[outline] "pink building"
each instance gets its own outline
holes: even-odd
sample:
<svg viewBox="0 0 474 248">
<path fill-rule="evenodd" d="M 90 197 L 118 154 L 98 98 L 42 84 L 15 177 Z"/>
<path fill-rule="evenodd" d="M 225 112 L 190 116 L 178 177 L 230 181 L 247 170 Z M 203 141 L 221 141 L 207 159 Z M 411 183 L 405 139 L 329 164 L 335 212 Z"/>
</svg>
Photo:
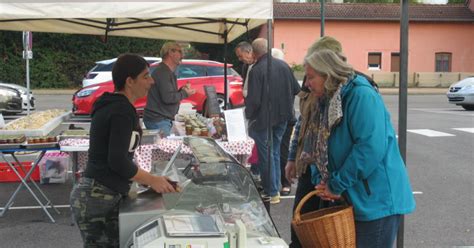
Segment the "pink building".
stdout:
<svg viewBox="0 0 474 248">
<path fill-rule="evenodd" d="M 409 45 L 408 72 L 474 72 L 474 12 L 467 5 L 457 4 L 455 5 L 410 5 L 409 10 L 410 21 L 409 28 Z M 325 35 L 332 36 L 339 40 L 342 44 L 344 52 L 355 69 L 362 71 L 380 71 L 384 72 L 399 71 L 400 13 L 400 4 L 341 4 L 327 3 L 325 7 Z M 274 3 L 274 47 L 284 50 L 286 61 L 291 64 L 301 64 L 309 46 L 320 37 L 320 3 Z"/>
</svg>

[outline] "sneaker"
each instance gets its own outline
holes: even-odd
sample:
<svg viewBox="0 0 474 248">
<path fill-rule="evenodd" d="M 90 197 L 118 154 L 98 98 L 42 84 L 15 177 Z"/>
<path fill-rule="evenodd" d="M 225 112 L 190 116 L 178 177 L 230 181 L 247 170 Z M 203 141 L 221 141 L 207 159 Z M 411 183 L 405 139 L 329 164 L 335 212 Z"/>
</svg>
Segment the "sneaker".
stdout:
<svg viewBox="0 0 474 248">
<path fill-rule="evenodd" d="M 272 198 L 271 196 L 270 203 L 271 204 L 276 204 L 280 203 L 280 195 L 278 194 L 274 196 Z"/>
</svg>

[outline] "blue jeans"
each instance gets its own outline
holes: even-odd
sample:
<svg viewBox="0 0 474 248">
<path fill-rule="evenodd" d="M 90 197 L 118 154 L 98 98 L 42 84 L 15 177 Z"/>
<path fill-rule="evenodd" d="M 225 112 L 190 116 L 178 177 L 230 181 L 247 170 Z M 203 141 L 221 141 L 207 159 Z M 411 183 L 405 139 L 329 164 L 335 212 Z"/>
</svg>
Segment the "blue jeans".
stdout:
<svg viewBox="0 0 474 248">
<path fill-rule="evenodd" d="M 167 119 L 157 122 L 145 120 L 143 121 L 146 128 L 150 130 L 159 130 L 160 132 L 160 136 L 163 137 L 167 137 L 170 135 L 172 126 L 172 121 L 168 119 Z"/>
<path fill-rule="evenodd" d="M 370 221 L 355 221 L 357 247 L 370 248 L 392 248 L 398 231 L 401 219 L 401 215 L 393 215 Z"/>
<path fill-rule="evenodd" d="M 272 126 L 272 134 L 271 163 L 269 164 L 267 160 L 267 129 L 260 130 L 256 131 L 251 128 L 249 130 L 249 136 L 254 139 L 257 146 L 258 156 L 258 164 L 257 166 L 259 170 L 262 182 L 262 186 L 264 189 L 264 193 L 270 196 L 275 196 L 279 193 L 281 181 L 280 160 L 280 148 L 282 137 L 286 129 L 287 121 L 284 121 Z M 271 167 L 271 173 L 269 178 L 269 170 Z"/>
</svg>

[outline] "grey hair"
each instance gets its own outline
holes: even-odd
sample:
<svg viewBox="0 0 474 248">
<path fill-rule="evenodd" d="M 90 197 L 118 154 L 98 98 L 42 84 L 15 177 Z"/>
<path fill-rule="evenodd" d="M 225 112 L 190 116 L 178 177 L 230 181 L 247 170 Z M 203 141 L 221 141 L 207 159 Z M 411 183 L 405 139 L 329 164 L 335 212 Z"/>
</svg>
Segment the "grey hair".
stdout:
<svg viewBox="0 0 474 248">
<path fill-rule="evenodd" d="M 266 39 L 262 38 L 256 38 L 252 43 L 252 45 L 253 51 L 256 57 L 258 57 L 262 56 L 262 55 L 267 53 L 268 46 L 267 42 L 268 43 Z"/>
<path fill-rule="evenodd" d="M 344 61 L 339 54 L 331 50 L 327 49 L 322 49 L 315 52 L 305 58 L 305 64 L 311 67 L 318 73 L 327 78 L 324 84 L 327 94 L 331 97 L 337 89 L 339 85 L 345 83 L 354 73 L 352 66 Z"/>
<path fill-rule="evenodd" d="M 241 41 L 243 42 L 238 43 L 236 47 L 235 46 L 235 50 L 240 49 L 241 52 L 246 52 L 251 53 L 253 51 L 252 46 L 251 44 L 245 41 Z"/>
<path fill-rule="evenodd" d="M 181 49 L 180 45 L 176 42 L 172 41 L 167 41 L 162 47 L 160 51 L 160 55 L 162 59 L 165 59 L 168 55 L 172 49 L 178 48 Z"/>
</svg>

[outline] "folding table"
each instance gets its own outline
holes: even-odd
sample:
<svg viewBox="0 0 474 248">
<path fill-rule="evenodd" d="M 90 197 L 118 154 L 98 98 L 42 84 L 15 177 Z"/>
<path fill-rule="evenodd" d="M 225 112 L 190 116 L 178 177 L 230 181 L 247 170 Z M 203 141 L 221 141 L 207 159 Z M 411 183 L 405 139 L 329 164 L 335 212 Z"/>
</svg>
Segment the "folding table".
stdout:
<svg viewBox="0 0 474 248">
<path fill-rule="evenodd" d="M 8 201 L 1 211 L 0 213 L 0 217 L 3 217 L 5 214 L 14 203 L 15 198 L 20 190 L 24 186 L 29 191 L 53 223 L 55 223 L 54 219 L 48 211 L 47 207 L 51 207 L 58 215 L 60 213 L 51 202 L 40 188 L 37 183 L 30 179 L 33 172 L 37 167 L 39 163 L 47 151 L 52 150 L 59 150 L 55 147 L 53 148 L 26 148 L 4 149 L 0 150 L 1 158 L 6 162 L 21 181 L 16 189 L 10 197 Z M 15 152 L 23 152 L 26 151 L 35 151 L 39 152 L 36 158 L 32 164 L 29 171 L 21 164 L 19 160 L 15 154 Z M 11 155 L 15 163 L 20 167 L 17 169 L 14 164 L 7 159 L 6 155 Z M 23 178 L 18 169 L 20 169 L 25 173 Z M 30 187 L 28 182 L 29 180 L 34 187 Z M 32 190 L 36 187 L 37 193 Z M 39 197 L 43 197 L 41 201 Z M 42 200 L 46 202 L 44 204 Z"/>
</svg>

